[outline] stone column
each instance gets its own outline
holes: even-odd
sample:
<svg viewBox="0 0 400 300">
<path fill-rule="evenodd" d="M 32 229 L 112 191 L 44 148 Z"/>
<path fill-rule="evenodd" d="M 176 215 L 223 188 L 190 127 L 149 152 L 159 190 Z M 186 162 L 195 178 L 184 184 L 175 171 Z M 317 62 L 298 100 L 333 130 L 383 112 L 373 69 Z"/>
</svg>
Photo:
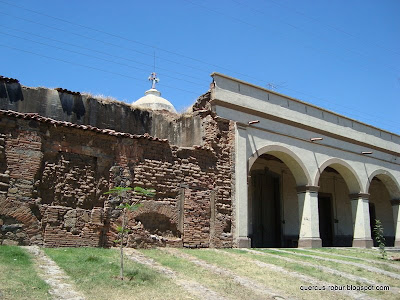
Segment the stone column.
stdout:
<svg viewBox="0 0 400 300">
<path fill-rule="evenodd" d="M 298 194 L 299 216 L 299 221 L 300 229 L 298 245 L 299 248 L 313 248 L 322 247 L 322 242 L 320 238 L 319 227 L 318 197 L 318 186 L 301 186 L 297 187 Z"/>
<path fill-rule="evenodd" d="M 373 245 L 373 241 L 371 237 L 370 221 L 369 206 L 369 194 L 358 193 L 360 194 L 352 194 L 350 195 L 352 211 L 353 233 L 353 242 L 352 247 L 371 248 Z"/>
<path fill-rule="evenodd" d="M 394 226 L 395 236 L 394 246 L 396 247 L 400 247 L 400 199 L 393 199 L 391 201 L 393 213 Z"/>
<path fill-rule="evenodd" d="M 235 158 L 235 187 L 236 195 L 235 193 L 236 207 L 236 228 L 237 246 L 240 248 L 251 248 L 251 242 L 248 236 L 248 186 L 247 179 L 248 175 L 247 164 L 247 125 L 236 123 L 236 137 L 235 141 L 236 145 Z"/>
</svg>

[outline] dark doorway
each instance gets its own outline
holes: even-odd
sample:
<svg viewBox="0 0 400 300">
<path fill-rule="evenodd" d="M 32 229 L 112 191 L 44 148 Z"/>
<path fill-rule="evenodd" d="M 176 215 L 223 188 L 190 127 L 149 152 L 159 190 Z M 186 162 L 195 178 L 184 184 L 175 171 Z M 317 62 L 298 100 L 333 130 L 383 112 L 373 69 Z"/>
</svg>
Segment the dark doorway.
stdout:
<svg viewBox="0 0 400 300">
<path fill-rule="evenodd" d="M 329 247 L 333 246 L 333 233 L 332 203 L 330 195 L 318 195 L 318 200 L 319 224 L 320 237 L 322 241 L 322 247 Z"/>
<path fill-rule="evenodd" d="M 369 203 L 369 207 L 370 223 L 371 236 L 373 240 L 374 245 L 375 247 L 378 246 L 376 240 L 376 235 L 374 231 L 374 228 L 376 224 L 376 213 L 375 204 L 371 203 Z"/>
<path fill-rule="evenodd" d="M 253 233 L 251 239 L 252 247 L 260 248 L 265 247 L 282 247 L 281 226 L 280 199 L 280 176 L 267 170 L 256 170 L 251 173 L 252 183 L 252 231 Z"/>
</svg>

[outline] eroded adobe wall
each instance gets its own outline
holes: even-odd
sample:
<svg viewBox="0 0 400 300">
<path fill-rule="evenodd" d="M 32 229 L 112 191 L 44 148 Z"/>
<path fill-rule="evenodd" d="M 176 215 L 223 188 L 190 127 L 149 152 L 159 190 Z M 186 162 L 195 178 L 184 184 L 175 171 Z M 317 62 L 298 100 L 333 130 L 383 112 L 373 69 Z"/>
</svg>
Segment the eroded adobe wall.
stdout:
<svg viewBox="0 0 400 300">
<path fill-rule="evenodd" d="M 23 113 L 36 113 L 42 116 L 56 120 L 69 122 L 82 125 L 88 125 L 103 129 L 111 129 L 120 132 L 135 134 L 142 134 L 147 133 L 153 136 L 169 140 L 170 144 L 189 147 L 202 144 L 202 137 L 204 133 L 200 125 L 201 121 L 197 116 L 176 114 L 165 111 L 154 111 L 141 109 L 122 102 L 105 99 L 98 99 L 86 94 L 82 94 L 63 89 L 33 88 L 23 86 L 15 79 L 5 78 L 0 75 L 0 109 L 15 111 Z"/>
<path fill-rule="evenodd" d="M 120 204 L 117 197 L 103 195 L 111 186 L 141 186 L 156 189 L 157 195 L 152 199 L 139 198 L 143 204 L 137 211 L 129 213 L 129 226 L 131 230 L 127 244 L 132 247 L 171 246 L 202 247 L 232 247 L 232 235 L 231 178 L 232 174 L 233 124 L 226 120 L 220 119 L 207 110 L 199 110 L 194 113 L 202 132 L 202 144 L 186 147 L 171 145 L 168 140 L 156 138 L 147 134 L 137 135 L 59 121 L 38 115 L 0 111 L 0 242 L 4 244 L 36 244 L 50 247 L 61 246 L 112 246 L 116 237 L 116 228 L 121 222 L 121 210 L 116 207 Z"/>
</svg>

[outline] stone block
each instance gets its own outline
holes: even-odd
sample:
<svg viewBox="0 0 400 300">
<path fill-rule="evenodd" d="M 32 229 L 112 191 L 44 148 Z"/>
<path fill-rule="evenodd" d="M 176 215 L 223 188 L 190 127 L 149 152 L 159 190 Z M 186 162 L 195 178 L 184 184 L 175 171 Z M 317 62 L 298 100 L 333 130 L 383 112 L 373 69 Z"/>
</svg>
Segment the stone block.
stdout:
<svg viewBox="0 0 400 300">
<path fill-rule="evenodd" d="M 319 238 L 310 238 L 306 239 L 302 238 L 304 239 L 299 239 L 298 244 L 298 248 L 321 248 L 322 246 L 322 240 Z"/>
<path fill-rule="evenodd" d="M 77 215 L 76 210 L 69 210 L 64 216 L 64 226 L 67 228 L 74 228 L 76 225 L 77 219 Z"/>
<path fill-rule="evenodd" d="M 354 239 L 353 242 L 352 246 L 354 247 L 361 248 L 372 248 L 373 246 L 373 240 L 371 239 L 362 240 L 360 239 Z"/>
<path fill-rule="evenodd" d="M 237 247 L 240 248 L 251 248 L 251 239 L 247 237 L 239 237 L 237 240 Z"/>
<path fill-rule="evenodd" d="M 99 224 L 102 225 L 103 223 L 103 209 L 101 208 L 94 208 L 91 213 L 91 223 L 95 224 Z"/>
<path fill-rule="evenodd" d="M 6 240 L 3 240 L 2 245 L 17 246 L 19 244 L 18 241 L 8 239 L 4 239 Z"/>
<path fill-rule="evenodd" d="M 13 232 L 17 231 L 17 230 L 22 228 L 22 225 L 20 224 L 12 224 L 10 225 L 2 225 L 1 227 L 1 231 L 4 232 Z"/>
</svg>

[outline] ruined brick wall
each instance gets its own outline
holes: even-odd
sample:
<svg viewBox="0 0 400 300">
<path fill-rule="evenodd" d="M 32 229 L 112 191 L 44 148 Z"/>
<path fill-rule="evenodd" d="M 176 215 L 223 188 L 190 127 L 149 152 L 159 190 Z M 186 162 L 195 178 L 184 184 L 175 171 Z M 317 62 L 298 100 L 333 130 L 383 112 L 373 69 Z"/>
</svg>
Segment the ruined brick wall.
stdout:
<svg viewBox="0 0 400 300">
<path fill-rule="evenodd" d="M 120 203 L 118 197 L 103 195 L 112 186 L 139 186 L 156 189 L 157 193 L 153 199 L 133 194 L 129 196 L 131 201 L 140 200 L 143 205 L 137 210 L 128 214 L 128 225 L 131 231 L 126 245 L 134 247 L 170 246 L 201 247 L 232 247 L 232 219 L 231 192 L 233 133 L 231 122 L 217 117 L 211 111 L 204 109 L 194 113 L 201 122 L 202 144 L 184 148 L 172 145 L 166 140 L 145 135 L 135 135 L 50 119 L 36 114 L 28 114 L 0 111 L 0 244 L 35 244 L 49 246 L 112 246 L 117 236 L 116 228 L 121 222 L 121 209 L 117 208 Z"/>
</svg>

